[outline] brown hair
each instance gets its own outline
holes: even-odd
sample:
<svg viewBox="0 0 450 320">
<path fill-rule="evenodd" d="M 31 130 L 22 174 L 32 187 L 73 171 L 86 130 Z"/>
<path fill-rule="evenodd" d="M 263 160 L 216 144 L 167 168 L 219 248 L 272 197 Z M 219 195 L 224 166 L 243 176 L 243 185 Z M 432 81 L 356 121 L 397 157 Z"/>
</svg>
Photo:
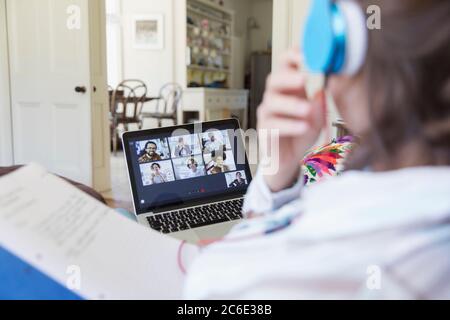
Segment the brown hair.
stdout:
<svg viewBox="0 0 450 320">
<path fill-rule="evenodd" d="M 392 170 L 409 166 L 436 165 L 450 165 L 450 0 L 359 0 L 364 9 L 370 5 L 378 5 L 381 9 L 381 23 L 382 29 L 369 31 L 369 49 L 365 65 L 360 73 L 368 93 L 371 129 L 360 137 L 360 145 L 347 162 L 347 169 L 360 169 L 370 166 L 377 170 Z"/>
</svg>

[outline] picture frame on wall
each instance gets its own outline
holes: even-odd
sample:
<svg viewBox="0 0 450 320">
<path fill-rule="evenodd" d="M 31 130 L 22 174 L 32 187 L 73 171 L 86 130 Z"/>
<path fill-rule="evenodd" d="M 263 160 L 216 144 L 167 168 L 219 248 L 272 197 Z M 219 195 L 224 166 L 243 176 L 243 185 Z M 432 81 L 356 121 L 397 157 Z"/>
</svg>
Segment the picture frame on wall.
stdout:
<svg viewBox="0 0 450 320">
<path fill-rule="evenodd" d="M 161 14 L 149 14 L 145 15 L 137 15 L 133 17 L 133 45 L 135 49 L 150 50 L 160 50 L 164 49 L 164 16 Z"/>
</svg>

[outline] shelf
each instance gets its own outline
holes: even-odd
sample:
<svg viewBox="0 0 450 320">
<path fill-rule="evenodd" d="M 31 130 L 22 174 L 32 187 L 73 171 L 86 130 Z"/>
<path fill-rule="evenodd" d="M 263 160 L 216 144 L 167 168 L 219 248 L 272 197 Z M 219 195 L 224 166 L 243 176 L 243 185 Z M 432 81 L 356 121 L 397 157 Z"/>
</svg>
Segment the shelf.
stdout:
<svg viewBox="0 0 450 320">
<path fill-rule="evenodd" d="M 202 11 L 189 6 L 188 5 L 187 10 L 193 13 L 209 19 L 217 22 L 231 25 L 232 24 L 232 20 L 227 20 L 216 17 L 215 16 Z"/>
<path fill-rule="evenodd" d="M 195 65 L 192 64 L 187 66 L 189 69 L 193 69 L 205 71 L 217 72 L 221 72 L 230 74 L 232 72 L 228 69 L 224 69 L 212 67 L 203 66 Z"/>
<path fill-rule="evenodd" d="M 232 38 L 231 36 L 223 35 L 218 34 L 214 32 L 208 31 L 210 35 L 211 33 L 214 37 L 221 38 L 227 40 L 231 40 Z M 196 26 L 188 24 L 188 26 L 187 24 L 188 29 L 193 30 L 195 28 L 197 28 L 201 30 L 202 31 L 201 27 Z M 201 34 L 197 36 L 199 36 L 204 38 Z M 198 35 L 193 35 L 196 36 Z"/>
<path fill-rule="evenodd" d="M 217 62 L 221 64 L 219 60 L 210 61 L 212 60 L 197 59 L 203 57 L 211 57 L 211 52 L 215 52 L 217 59 L 221 59 L 225 65 L 232 61 L 234 52 L 233 49 L 234 12 L 211 2 L 208 0 L 188 0 L 186 9 L 187 19 L 186 35 L 188 39 L 186 49 L 186 62 L 191 64 L 186 64 L 187 74 L 187 85 L 195 83 L 206 88 L 209 86 L 202 84 L 205 82 L 210 83 L 213 79 L 207 80 L 208 73 L 220 73 L 220 84 L 225 88 L 230 88 L 232 84 L 232 66 L 220 67 L 214 67 L 212 63 Z M 199 63 L 207 63 L 211 61 L 211 66 L 196 64 Z M 202 20 L 208 20 L 209 24 L 203 22 Z M 198 52 L 194 54 L 193 47 Z M 219 82 L 214 83 L 219 85 Z"/>
<path fill-rule="evenodd" d="M 231 16 L 234 15 L 234 11 L 226 8 L 225 7 L 213 2 L 209 0 L 191 0 L 191 2 L 195 2 L 196 3 L 207 7 L 212 9 L 216 11 L 219 11 L 223 13 Z"/>
<path fill-rule="evenodd" d="M 220 51 L 220 49 L 208 47 L 198 46 L 188 44 L 187 47 L 190 48 L 191 52 L 192 55 L 211 56 L 211 54 L 204 54 L 202 51 L 202 50 L 206 49 L 209 50 L 210 53 L 213 51 L 217 52 L 216 53 L 216 56 L 229 57 L 230 57 L 233 55 L 229 52 L 224 52 Z M 199 53 L 193 53 L 193 48 L 197 48 L 201 51 Z"/>
</svg>

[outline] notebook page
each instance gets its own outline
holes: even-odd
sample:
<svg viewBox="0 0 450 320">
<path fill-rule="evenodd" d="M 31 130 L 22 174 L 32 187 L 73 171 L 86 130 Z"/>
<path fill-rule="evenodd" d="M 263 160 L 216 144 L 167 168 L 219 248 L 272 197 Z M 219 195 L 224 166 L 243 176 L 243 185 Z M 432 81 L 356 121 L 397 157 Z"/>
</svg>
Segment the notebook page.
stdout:
<svg viewBox="0 0 450 320">
<path fill-rule="evenodd" d="M 83 297 L 89 299 L 177 299 L 181 297 L 184 278 L 177 263 L 177 253 L 180 245 L 180 241 L 162 235 L 128 220 L 56 176 L 50 174 L 37 165 L 31 165 L 0 179 L 0 245 L 62 284 L 67 286 Z M 187 266 L 199 250 L 195 247 L 187 245 L 182 251 Z"/>
</svg>

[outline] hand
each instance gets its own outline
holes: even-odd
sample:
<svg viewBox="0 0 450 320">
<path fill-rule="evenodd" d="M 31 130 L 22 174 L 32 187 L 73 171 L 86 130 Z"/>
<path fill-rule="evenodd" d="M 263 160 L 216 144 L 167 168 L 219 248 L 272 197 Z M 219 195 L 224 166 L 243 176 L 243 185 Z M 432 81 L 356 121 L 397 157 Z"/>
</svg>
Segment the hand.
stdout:
<svg viewBox="0 0 450 320">
<path fill-rule="evenodd" d="M 278 192 L 292 185 L 300 174 L 300 163 L 306 153 L 318 139 L 326 123 L 326 100 L 324 91 L 318 93 L 312 101 L 308 100 L 305 86 L 306 82 L 305 76 L 300 73 L 301 63 L 301 56 L 298 50 L 292 50 L 282 57 L 278 71 L 270 75 L 268 79 L 264 99 L 258 110 L 258 130 L 278 130 L 280 136 L 279 145 L 279 171 L 276 175 L 263 173 L 267 184 L 273 192 Z M 276 160 L 278 155 L 271 155 Z"/>
</svg>

